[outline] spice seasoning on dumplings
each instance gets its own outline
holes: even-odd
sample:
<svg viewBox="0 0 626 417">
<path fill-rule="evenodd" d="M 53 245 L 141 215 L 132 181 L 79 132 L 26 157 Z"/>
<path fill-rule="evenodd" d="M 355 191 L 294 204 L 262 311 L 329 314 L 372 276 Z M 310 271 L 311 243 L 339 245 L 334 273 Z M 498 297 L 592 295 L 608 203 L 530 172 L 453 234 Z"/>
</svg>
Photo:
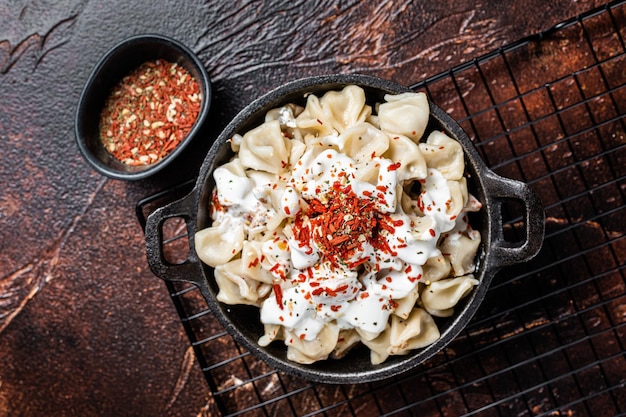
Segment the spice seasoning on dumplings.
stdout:
<svg viewBox="0 0 626 417">
<path fill-rule="evenodd" d="M 308 213 L 299 212 L 292 228 L 295 237 L 301 242 L 307 242 L 311 236 L 317 246 L 335 267 L 349 259 L 353 259 L 356 254 L 362 252 L 364 243 L 368 242 L 374 247 L 393 256 L 398 255 L 387 244 L 385 239 L 380 236 L 380 232 L 384 230 L 392 235 L 395 231 L 394 226 L 402 226 L 402 221 L 393 221 L 388 214 L 379 212 L 373 198 L 367 199 L 360 198 L 352 189 L 350 185 L 345 186 L 338 181 L 332 185 L 327 204 L 322 204 L 319 200 L 315 199 L 308 202 L 310 209 Z M 348 262 L 347 266 L 351 269 L 356 269 L 362 264 L 368 261 L 369 257 L 363 257 L 355 261 Z M 307 216 L 310 221 L 304 222 L 302 216 Z M 391 165 L 396 169 L 401 165 Z"/>
<path fill-rule="evenodd" d="M 372 364 L 382 363 L 388 355 L 402 355 L 413 349 L 430 344 L 440 337 L 433 316 L 446 316 L 459 300 L 447 294 L 453 291 L 464 297 L 479 281 L 472 275 L 474 264 L 458 277 L 452 263 L 455 257 L 475 257 L 481 236 L 467 222 L 465 211 L 478 211 L 481 204 L 452 204 L 456 201 L 473 200 L 465 180 L 446 178 L 442 172 L 455 168 L 454 178 L 461 177 L 464 170 L 464 158 L 432 158 L 428 165 L 421 147 L 410 139 L 400 147 L 387 149 L 389 135 L 411 132 L 416 136 L 414 119 L 399 131 L 372 131 L 372 137 L 381 139 L 378 144 L 366 139 L 356 118 L 341 133 L 333 129 L 328 141 L 307 130 L 318 123 L 330 127 L 334 111 L 318 112 L 316 107 L 331 97 L 339 103 L 356 102 L 365 93 L 356 86 L 347 86 L 340 92 L 328 92 L 318 100 L 307 100 L 307 107 L 297 117 L 281 107 L 267 114 L 291 114 L 290 118 L 281 120 L 270 117 L 267 121 L 232 140 L 231 148 L 237 155 L 230 161 L 214 170 L 215 187 L 209 210 L 214 224 L 196 234 L 196 250 L 200 258 L 215 269 L 219 288 L 218 297 L 231 304 L 250 304 L 250 293 L 258 297 L 253 301 L 260 307 L 260 321 L 267 331 L 257 342 L 263 347 L 281 338 L 287 346 L 289 360 L 309 364 L 344 350 L 338 330 L 346 330 L 355 335 L 349 345 L 360 341 L 370 347 L 372 338 L 389 341 L 372 348 Z M 428 105 L 417 92 L 389 98 L 388 103 L 409 102 L 415 113 L 422 114 L 415 101 Z M 462 153 L 461 145 L 446 137 L 429 138 L 424 142 L 436 153 L 435 144 L 448 143 Z M 223 263 L 240 285 L 219 285 L 225 278 L 219 267 Z M 232 250 L 232 256 L 222 262 L 204 254 L 216 252 L 227 254 Z M 419 169 L 413 169 L 412 159 L 403 157 L 408 153 L 423 157 Z M 233 240 L 227 222 L 238 227 L 244 234 Z M 346 106 L 335 103 L 342 120 L 347 120 Z M 353 112 L 359 115 L 370 111 L 361 99 L 361 109 Z M 435 276 L 441 289 L 427 285 Z M 251 253 L 265 253 L 260 258 L 248 259 Z M 402 327 L 417 328 L 399 336 Z M 435 257 L 442 267 L 427 265 Z M 419 121 L 424 129 L 428 120 L 420 116 Z M 270 152 L 275 156 L 269 164 L 265 156 Z M 247 244 L 256 252 L 241 249 Z M 395 119 L 387 113 L 387 122 Z M 280 337 L 276 326 L 284 332 Z"/>
<path fill-rule="evenodd" d="M 125 164 L 134 166 L 152 164 L 158 162 L 176 148 L 190 131 L 197 118 L 200 109 L 202 98 L 197 81 L 180 65 L 163 60 L 155 60 L 143 63 L 124 77 L 112 90 L 106 101 L 100 119 L 100 138 L 108 152 Z"/>
</svg>

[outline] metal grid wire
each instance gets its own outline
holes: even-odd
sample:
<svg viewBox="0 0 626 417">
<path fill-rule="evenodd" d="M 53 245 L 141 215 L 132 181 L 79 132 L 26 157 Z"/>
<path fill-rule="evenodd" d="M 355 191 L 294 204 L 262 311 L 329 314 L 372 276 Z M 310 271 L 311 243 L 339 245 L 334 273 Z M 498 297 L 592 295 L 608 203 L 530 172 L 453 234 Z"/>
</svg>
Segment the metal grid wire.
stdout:
<svg viewBox="0 0 626 417">
<path fill-rule="evenodd" d="M 626 415 L 626 195 L 626 1 L 614 2 L 412 86 L 424 92 L 460 122 L 489 166 L 498 174 L 528 182 L 541 196 L 546 211 L 546 239 L 541 253 L 529 263 L 505 269 L 496 276 L 481 308 L 465 330 L 445 349 L 409 374 L 375 383 L 336 386 L 315 384 L 277 372 L 242 349 L 217 323 L 198 290 L 192 285 L 166 283 L 218 408 L 223 416 L 347 416 L 540 416 L 609 416 Z M 168 260 L 185 259 L 187 248 L 182 222 L 166 221 L 164 247 Z M 194 183 L 189 183 L 139 201 L 136 212 L 143 225 L 149 211 L 190 191 Z M 520 208 L 513 203 L 504 206 L 505 234 L 513 242 L 525 234 Z"/>
</svg>

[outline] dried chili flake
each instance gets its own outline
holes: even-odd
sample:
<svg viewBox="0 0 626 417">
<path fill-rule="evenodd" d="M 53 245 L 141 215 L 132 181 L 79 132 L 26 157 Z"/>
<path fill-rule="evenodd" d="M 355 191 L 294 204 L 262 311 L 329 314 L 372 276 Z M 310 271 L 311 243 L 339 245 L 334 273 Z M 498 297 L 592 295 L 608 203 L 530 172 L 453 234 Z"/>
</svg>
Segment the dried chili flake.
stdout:
<svg viewBox="0 0 626 417">
<path fill-rule="evenodd" d="M 330 192 L 323 198 L 324 203 L 317 199 L 309 199 L 308 204 L 308 209 L 299 212 L 296 216 L 292 229 L 300 247 L 307 245 L 312 240 L 325 258 L 335 266 L 342 264 L 354 270 L 369 260 L 366 256 L 351 262 L 363 248 L 363 244 L 368 242 L 373 246 L 394 256 L 397 255 L 389 247 L 384 236 L 380 236 L 382 231 L 391 234 L 395 233 L 395 227 L 404 224 L 400 221 L 394 221 L 388 214 L 380 212 L 375 201 L 367 197 L 372 196 L 367 191 L 363 192 L 364 198 L 356 194 L 350 184 L 344 185 L 341 181 L 337 181 L 331 185 Z M 380 186 L 380 190 L 387 191 L 387 187 Z"/>
<path fill-rule="evenodd" d="M 322 292 L 324 292 L 324 288 L 320 287 L 317 288 L 310 293 L 315 296 L 321 295 Z"/>
<path fill-rule="evenodd" d="M 336 291 L 328 287 L 327 286 L 324 290 L 328 296 L 333 297 L 335 297 L 337 295 Z"/>
<path fill-rule="evenodd" d="M 387 170 L 391 172 L 392 171 L 394 171 L 400 168 L 401 167 L 401 163 L 399 162 L 397 162 L 388 166 Z"/>
<path fill-rule="evenodd" d="M 280 285 L 278 284 L 274 284 L 273 286 L 274 294 L 275 292 L 276 301 L 278 305 L 281 310 L 284 308 L 283 305 L 283 298 L 282 289 Z"/>
<path fill-rule="evenodd" d="M 143 63 L 124 77 L 112 90 L 106 101 L 100 117 L 100 138 L 107 151 L 117 159 L 128 165 L 149 165 L 160 161 L 177 147 L 190 131 L 197 118 L 201 107 L 202 97 L 197 81 L 183 67 L 165 60 L 155 60 Z"/>
</svg>

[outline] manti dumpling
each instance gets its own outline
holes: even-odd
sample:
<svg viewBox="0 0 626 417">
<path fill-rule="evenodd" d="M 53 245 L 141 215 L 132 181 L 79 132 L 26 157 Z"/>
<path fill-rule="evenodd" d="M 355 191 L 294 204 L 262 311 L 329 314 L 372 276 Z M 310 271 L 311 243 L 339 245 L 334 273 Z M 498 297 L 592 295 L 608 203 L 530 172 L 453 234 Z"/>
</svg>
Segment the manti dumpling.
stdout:
<svg viewBox="0 0 626 417">
<path fill-rule="evenodd" d="M 241 142 L 239 152 L 239 158 L 243 167 L 277 174 L 284 171 L 289 164 L 290 150 L 291 143 L 282 133 L 279 121 L 274 120 L 263 124 L 245 133 Z"/>
<path fill-rule="evenodd" d="M 428 313 L 434 316 L 441 317 L 448 317 L 452 315 L 454 306 L 471 291 L 473 287 L 479 283 L 472 274 L 461 277 L 449 278 L 430 283 L 421 293 L 421 302 Z"/>
<path fill-rule="evenodd" d="M 297 126 L 306 132 L 312 134 L 317 137 L 343 133 L 348 128 L 365 121 L 371 115 L 371 107 L 365 104 L 365 95 L 363 90 L 356 86 L 347 86 L 340 91 L 330 91 L 326 93 L 320 98 L 314 95 L 309 95 L 307 101 L 304 111 L 296 118 Z"/>
<path fill-rule="evenodd" d="M 378 119 L 381 129 L 392 134 L 404 135 L 417 143 L 421 139 L 427 126 L 430 113 L 430 109 L 426 95 L 423 93 L 408 92 L 403 94 L 391 95 L 385 95 L 385 103 L 380 104 L 378 111 Z"/>
</svg>

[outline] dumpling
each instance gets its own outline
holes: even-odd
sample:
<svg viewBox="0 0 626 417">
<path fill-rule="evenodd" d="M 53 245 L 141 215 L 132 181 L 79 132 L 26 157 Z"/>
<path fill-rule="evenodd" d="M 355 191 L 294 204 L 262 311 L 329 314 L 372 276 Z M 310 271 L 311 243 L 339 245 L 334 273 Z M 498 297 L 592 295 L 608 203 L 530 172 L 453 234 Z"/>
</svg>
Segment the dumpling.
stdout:
<svg viewBox="0 0 626 417">
<path fill-rule="evenodd" d="M 437 169 L 447 180 L 460 180 L 463 175 L 465 167 L 463 150 L 460 143 L 449 137 L 444 133 L 440 131 L 433 131 L 428 137 L 425 143 L 420 143 L 419 146 L 424 156 L 428 167 Z"/>
<path fill-rule="evenodd" d="M 258 343 L 260 346 L 265 347 L 274 341 L 284 340 L 283 326 L 276 324 L 264 324 L 264 335 L 259 338 Z"/>
<path fill-rule="evenodd" d="M 389 147 L 384 157 L 388 158 L 395 162 L 400 162 L 400 167 L 396 170 L 399 181 L 403 181 L 426 178 L 427 174 L 427 169 L 426 162 L 418 146 L 414 141 L 403 135 L 398 134 L 396 135 L 391 135 L 389 142 Z"/>
<path fill-rule="evenodd" d="M 449 180 L 447 181 L 447 185 L 450 191 L 450 203 L 446 209 L 446 213 L 452 218 L 456 218 L 462 210 L 463 210 L 467 203 L 469 194 L 468 194 L 466 181 L 464 176 L 459 181 Z"/>
<path fill-rule="evenodd" d="M 341 91 L 330 91 L 324 94 L 320 101 L 324 112 L 325 120 L 340 134 L 350 127 L 358 124 L 364 122 L 371 113 L 371 107 L 365 104 L 365 94 L 363 89 L 354 85 L 345 86 Z"/>
<path fill-rule="evenodd" d="M 331 323 L 327 323 L 319 333 L 315 339 L 309 341 L 301 338 L 293 332 L 285 329 L 285 343 L 288 347 L 287 352 L 287 358 L 292 361 L 304 364 L 310 364 L 320 360 L 327 359 L 336 346 L 339 334 L 339 327 L 335 324 Z"/>
<path fill-rule="evenodd" d="M 454 234 L 444 239 L 441 244 L 441 249 L 449 260 L 451 265 L 453 275 L 459 276 L 474 272 L 475 268 L 475 256 L 481 241 L 480 232 L 472 230 L 468 235 L 464 234 Z"/>
<path fill-rule="evenodd" d="M 285 138 L 281 130 L 280 124 L 276 119 L 262 124 L 244 134 L 239 151 L 239 158 L 243 167 L 277 174 L 285 171 L 289 164 L 290 152 L 290 143 L 289 139 Z"/>
<path fill-rule="evenodd" d="M 242 250 L 245 236 L 244 227 L 242 222 L 234 220 L 228 216 L 219 225 L 215 225 L 198 231 L 194 236 L 194 243 L 196 252 L 199 258 L 208 265 L 214 267 L 227 263 L 229 261 Z"/>
<path fill-rule="evenodd" d="M 304 110 L 296 119 L 297 126 L 306 133 L 314 135 L 316 137 L 322 137 L 340 134 L 349 127 L 365 121 L 371 115 L 371 107 L 365 104 L 365 95 L 363 89 L 357 86 L 346 86 L 342 91 L 329 91 L 320 98 L 313 95 L 308 95 L 306 106 Z"/>
<path fill-rule="evenodd" d="M 368 123 L 364 122 L 356 125 L 344 131 L 341 135 L 339 139 L 342 146 L 342 151 L 358 163 L 367 162 L 376 156 L 380 156 L 387 151 L 389 144 L 389 140 L 386 134 Z"/>
<path fill-rule="evenodd" d="M 389 356 L 388 349 L 390 342 L 390 327 L 388 323 L 383 331 L 375 338 L 361 337 L 361 342 L 370 349 L 370 360 L 373 365 L 377 365 L 383 363 Z M 358 328 L 357 331 L 361 336 L 361 332 Z"/>
<path fill-rule="evenodd" d="M 443 254 L 440 253 L 436 256 L 430 257 L 427 261 L 422 267 L 423 273 L 423 282 L 433 282 L 438 281 L 447 277 L 450 275 L 451 267 L 450 263 L 447 259 Z"/>
<path fill-rule="evenodd" d="M 402 94 L 385 96 L 386 102 L 381 104 L 378 111 L 378 119 L 381 129 L 391 134 L 403 135 L 409 138 L 415 142 L 419 142 L 427 126 L 430 113 L 430 108 L 425 93 L 420 93 L 408 92 Z"/>
<path fill-rule="evenodd" d="M 241 270 L 241 259 L 237 259 L 224 265 L 221 265 L 215 268 L 214 275 L 219 288 L 219 291 L 216 297 L 218 301 L 231 305 L 242 304 L 260 306 L 261 302 L 267 295 L 273 286 L 263 283 L 257 280 L 246 278 L 239 274 Z"/>
<path fill-rule="evenodd" d="M 269 284 L 273 284 L 273 275 L 267 270 L 262 267 L 261 259 L 263 259 L 262 247 L 264 242 L 260 241 L 245 241 L 241 253 L 241 270 L 240 272 L 242 276 Z"/>
<path fill-rule="evenodd" d="M 392 316 L 389 334 L 390 338 L 388 352 L 391 355 L 400 355 L 405 354 L 412 350 L 427 346 L 439 339 L 440 333 L 438 328 L 434 320 L 430 314 L 421 308 L 414 308 L 407 319 L 403 319 L 397 316 Z"/>
<path fill-rule="evenodd" d="M 239 204 L 250 197 L 250 192 L 254 186 L 253 181 L 247 177 L 245 170 L 241 163 L 239 158 L 236 158 L 231 161 L 215 169 L 213 176 L 216 183 L 217 197 L 221 205 L 226 206 Z"/>
<path fill-rule="evenodd" d="M 315 137 L 323 137 L 335 134 L 336 133 L 330 123 L 325 122 L 325 115 L 318 97 L 314 95 L 309 95 L 306 104 L 304 111 L 296 118 L 296 122 L 298 129 L 302 131 L 305 135 L 309 135 Z"/>
<path fill-rule="evenodd" d="M 347 355 L 352 348 L 356 346 L 360 342 L 360 338 L 357 332 L 353 329 L 348 329 L 344 330 L 340 330 L 338 338 L 335 348 L 331 354 L 331 358 L 336 359 L 340 359 Z"/>
<path fill-rule="evenodd" d="M 394 315 L 395 315 L 403 319 L 407 319 L 414 307 L 419 297 L 419 286 L 416 285 L 406 296 L 398 300 L 396 300 L 398 304 L 394 311 Z M 415 266 L 414 269 L 418 269 Z"/>
<path fill-rule="evenodd" d="M 421 294 L 421 300 L 424 307 L 431 315 L 439 317 L 450 317 L 453 313 L 453 309 L 461 299 L 468 295 L 475 285 L 479 284 L 472 274 L 466 276 L 446 279 L 433 282 L 424 289 Z"/>
</svg>

